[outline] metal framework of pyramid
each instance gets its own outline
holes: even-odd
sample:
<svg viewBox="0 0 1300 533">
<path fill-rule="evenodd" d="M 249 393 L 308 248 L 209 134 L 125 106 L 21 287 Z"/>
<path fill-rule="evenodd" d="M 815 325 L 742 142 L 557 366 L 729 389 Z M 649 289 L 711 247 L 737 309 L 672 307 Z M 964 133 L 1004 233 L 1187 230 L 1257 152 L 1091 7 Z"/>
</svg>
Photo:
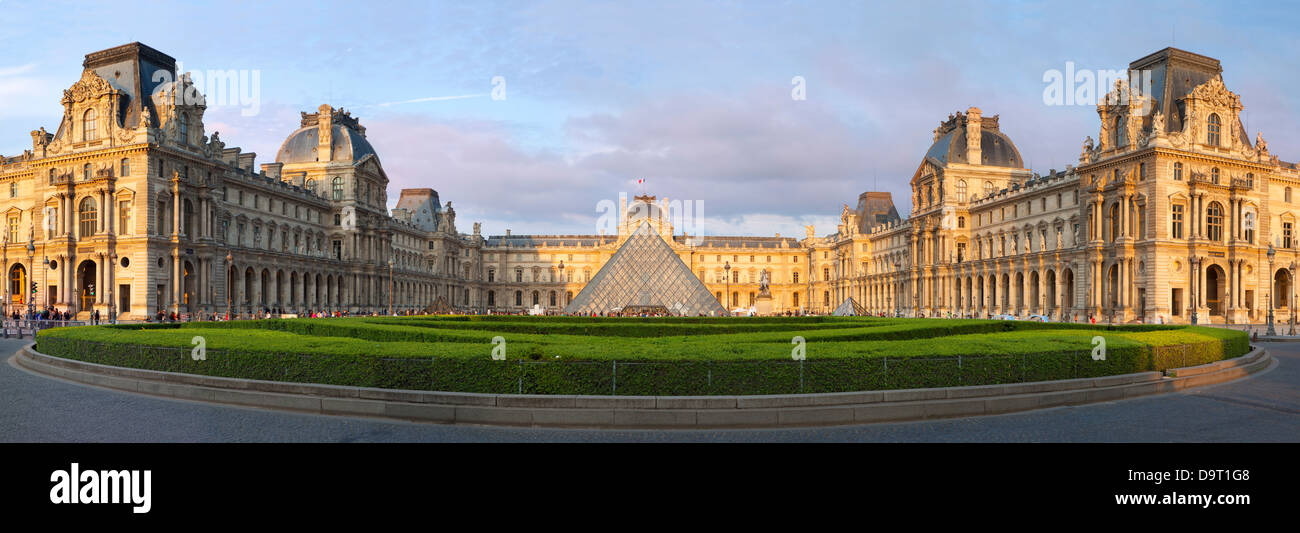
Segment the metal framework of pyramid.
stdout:
<svg viewBox="0 0 1300 533">
<path fill-rule="evenodd" d="M 629 237 L 565 309 L 566 313 L 579 314 L 606 313 L 632 309 L 661 309 L 678 316 L 727 316 L 726 310 L 664 240 L 653 229 L 649 223 L 642 223 Z"/>
<path fill-rule="evenodd" d="M 845 300 L 832 312 L 832 316 L 861 316 L 865 315 L 865 311 L 863 307 L 858 304 L 851 296 Z"/>
</svg>

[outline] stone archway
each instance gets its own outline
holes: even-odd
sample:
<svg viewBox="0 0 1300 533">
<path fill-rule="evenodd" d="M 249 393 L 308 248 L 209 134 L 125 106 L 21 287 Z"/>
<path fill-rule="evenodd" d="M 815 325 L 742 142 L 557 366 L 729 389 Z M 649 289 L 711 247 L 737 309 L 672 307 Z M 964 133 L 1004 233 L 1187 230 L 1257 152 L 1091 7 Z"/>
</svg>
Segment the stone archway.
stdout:
<svg viewBox="0 0 1300 533">
<path fill-rule="evenodd" d="M 182 266 L 183 270 L 182 299 L 181 304 L 186 313 L 193 313 L 197 304 L 196 299 L 196 278 L 193 265 L 187 260 L 183 262 Z"/>
<path fill-rule="evenodd" d="M 1226 287 L 1226 275 L 1222 267 L 1216 264 L 1211 264 L 1206 269 L 1205 278 L 1205 300 L 1211 316 L 1222 316 L 1224 313 L 1224 295 Z"/>
<path fill-rule="evenodd" d="M 31 291 L 26 269 L 20 262 L 12 266 L 9 271 L 9 286 L 10 301 L 5 303 L 18 307 L 24 306 L 28 301 Z"/>
<path fill-rule="evenodd" d="M 96 291 L 95 283 L 97 272 L 97 266 L 93 260 L 84 260 L 78 266 L 76 272 L 78 287 L 77 294 L 78 312 L 93 310 Z"/>
</svg>

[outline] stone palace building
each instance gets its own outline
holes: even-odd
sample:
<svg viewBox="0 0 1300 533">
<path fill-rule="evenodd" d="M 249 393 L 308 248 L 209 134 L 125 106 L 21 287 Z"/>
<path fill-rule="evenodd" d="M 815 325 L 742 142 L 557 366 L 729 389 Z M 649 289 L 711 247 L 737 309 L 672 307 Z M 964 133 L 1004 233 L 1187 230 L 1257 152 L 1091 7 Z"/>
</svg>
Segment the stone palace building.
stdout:
<svg viewBox="0 0 1300 533">
<path fill-rule="evenodd" d="M 836 232 L 819 236 L 811 226 L 803 237 L 692 236 L 676 232 L 669 218 L 670 201 L 642 195 L 621 206 L 617 235 L 482 235 L 457 231 L 454 209 L 431 189 L 404 189 L 391 212 L 387 209 L 389 180 L 357 117 L 326 105 L 304 114 L 271 162 L 255 167 L 255 154 L 228 147 L 203 125 L 205 105 L 187 76 L 161 85 L 155 72 L 175 72 L 175 59 L 138 42 L 86 55 L 82 77 L 63 93 L 63 118 L 54 132 L 32 131 L 32 150 L 0 160 L 1 197 L 6 310 L 54 307 L 137 319 L 163 312 L 185 315 L 315 311 L 610 312 L 627 308 L 660 309 L 677 314 L 721 314 L 766 300 L 773 313 L 861 312 L 929 316 L 1047 315 L 1055 320 L 1173 321 L 1261 321 L 1270 299 L 1288 317 L 1297 250 L 1291 188 L 1300 182 L 1296 166 L 1271 155 L 1260 137 L 1252 144 L 1240 120 L 1241 100 L 1223 85 L 1218 60 L 1169 48 L 1134 62 L 1129 68 L 1154 72 L 1152 94 L 1130 94 L 1124 85 L 1099 107 L 1099 141 L 1086 140 L 1078 163 L 1044 176 L 1033 174 L 995 117 L 972 108 L 943 120 L 911 179 L 912 211 L 902 219 L 888 193 L 865 192 L 854 207 L 844 205 Z"/>
</svg>

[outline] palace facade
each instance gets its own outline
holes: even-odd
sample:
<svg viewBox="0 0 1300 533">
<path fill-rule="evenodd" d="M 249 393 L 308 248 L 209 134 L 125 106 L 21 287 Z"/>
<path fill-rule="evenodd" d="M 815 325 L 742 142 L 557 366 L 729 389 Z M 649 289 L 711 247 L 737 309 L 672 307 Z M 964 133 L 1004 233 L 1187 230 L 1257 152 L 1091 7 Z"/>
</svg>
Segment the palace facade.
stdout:
<svg viewBox="0 0 1300 533">
<path fill-rule="evenodd" d="M 911 178 L 911 213 L 900 218 L 888 193 L 863 192 L 854 208 L 845 204 L 836 232 L 819 236 L 811 225 L 802 238 L 697 236 L 675 232 L 668 200 L 643 195 L 620 207 L 617 235 L 484 235 L 457 231 L 454 209 L 432 189 L 405 189 L 389 212 L 387 175 L 358 118 L 327 105 L 302 115 L 272 161 L 255 168 L 255 154 L 228 147 L 204 126 L 205 103 L 187 77 L 161 85 L 155 72 L 175 72 L 175 59 L 138 42 L 86 55 L 82 77 L 63 93 L 64 117 L 54 132 L 32 131 L 32 149 L 14 157 L 0 157 L 0 187 L 9 186 L 0 203 L 6 222 L 1 253 L 8 279 L 3 297 L 8 310 L 52 307 L 137 320 L 160 312 L 194 314 L 329 311 L 563 312 L 628 242 L 635 241 L 667 269 L 692 273 L 691 288 L 674 281 L 683 293 L 711 295 L 725 309 L 749 308 L 766 299 L 773 313 L 828 313 L 851 298 L 865 312 L 916 316 L 1044 315 L 1057 320 L 1262 322 L 1270 300 L 1288 318 L 1296 263 L 1295 220 L 1291 191 L 1300 181 L 1296 165 L 1273 157 L 1260 136 L 1252 143 L 1241 124 L 1241 99 L 1223 85 L 1218 60 L 1170 48 L 1129 65 L 1155 74 L 1152 94 L 1131 93 L 1123 83 L 1099 107 L 1099 141 L 1086 140 L 1078 163 L 1042 176 L 1032 172 L 995 117 L 973 107 L 944 119 Z M 657 235 L 667 247 L 646 247 L 646 234 Z M 629 251 L 619 270 L 635 264 Z M 769 280 L 766 294 L 759 283 L 765 270 Z"/>
<path fill-rule="evenodd" d="M 1044 176 L 1032 173 L 994 117 L 984 117 L 978 107 L 951 116 L 935 130 L 934 142 L 912 176 L 912 213 L 906 220 L 872 227 L 865 239 L 843 231 L 827 238 L 845 260 L 836 289 L 863 301 L 869 310 L 910 315 L 945 316 L 1045 315 L 1053 320 L 1136 322 L 1262 323 L 1271 305 L 1284 320 L 1296 305 L 1293 287 L 1297 261 L 1295 189 L 1300 183 L 1298 165 L 1278 160 L 1258 133 L 1253 144 L 1241 121 L 1242 99 L 1223 85 L 1220 61 L 1169 47 L 1131 63 L 1130 71 L 1151 71 L 1153 81 L 1151 94 L 1140 94 L 1122 81 L 1097 107 L 1100 125 L 1097 142 L 1086 138 L 1077 164 Z"/>
</svg>

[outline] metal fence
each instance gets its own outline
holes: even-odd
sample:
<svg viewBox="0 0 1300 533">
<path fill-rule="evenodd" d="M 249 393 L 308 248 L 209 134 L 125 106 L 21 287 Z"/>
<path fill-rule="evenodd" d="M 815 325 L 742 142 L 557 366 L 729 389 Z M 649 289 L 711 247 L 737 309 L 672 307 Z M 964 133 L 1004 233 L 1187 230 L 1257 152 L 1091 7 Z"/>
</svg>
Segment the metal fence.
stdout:
<svg viewBox="0 0 1300 533">
<path fill-rule="evenodd" d="M 3 338 L 19 337 L 17 338 L 27 337 L 34 338 L 37 332 L 44 329 L 59 327 L 80 326 L 87 325 L 86 321 L 59 320 L 3 319 Z"/>
<path fill-rule="evenodd" d="M 1147 350 L 1112 351 L 1106 359 L 1095 359 L 1089 350 L 1031 354 L 940 357 L 885 357 L 797 360 L 717 361 L 561 361 L 448 357 L 377 357 L 152 346 L 121 345 L 57 338 L 41 340 L 37 349 L 47 354 L 101 364 L 226 377 L 398 389 L 503 394 L 556 394 L 658 396 L 819 393 L 998 384 L 1095 377 L 1199 365 L 1229 357 L 1229 343 L 1163 346 Z"/>
</svg>

